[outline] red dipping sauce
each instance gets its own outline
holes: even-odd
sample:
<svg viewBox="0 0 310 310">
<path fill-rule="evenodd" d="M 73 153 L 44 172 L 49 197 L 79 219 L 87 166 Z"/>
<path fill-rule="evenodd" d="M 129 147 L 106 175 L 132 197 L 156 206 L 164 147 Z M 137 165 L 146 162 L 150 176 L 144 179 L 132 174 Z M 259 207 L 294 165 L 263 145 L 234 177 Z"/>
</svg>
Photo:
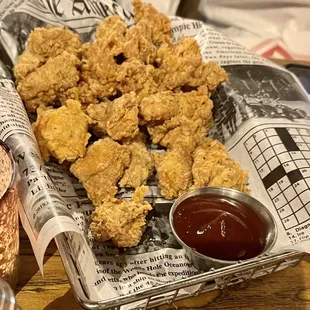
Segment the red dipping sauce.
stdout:
<svg viewBox="0 0 310 310">
<path fill-rule="evenodd" d="M 217 259 L 231 261 L 243 260 L 255 257 L 263 252 L 266 246 L 267 226 L 263 221 L 251 208 L 236 201 L 231 198 L 225 198 L 218 196 L 201 195 L 188 198 L 179 204 L 176 209 L 173 216 L 173 222 L 175 231 L 179 237 L 185 244 L 201 254 Z"/>
</svg>

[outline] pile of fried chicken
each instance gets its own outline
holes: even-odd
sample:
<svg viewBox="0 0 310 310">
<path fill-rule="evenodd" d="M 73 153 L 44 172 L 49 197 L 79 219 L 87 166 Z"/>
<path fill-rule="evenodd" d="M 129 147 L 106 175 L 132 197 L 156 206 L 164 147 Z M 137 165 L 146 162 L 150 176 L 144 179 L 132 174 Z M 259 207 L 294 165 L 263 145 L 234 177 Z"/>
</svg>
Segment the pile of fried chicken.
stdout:
<svg viewBox="0 0 310 310">
<path fill-rule="evenodd" d="M 69 163 L 71 173 L 78 178 L 96 208 L 92 216 L 91 230 L 95 238 L 102 241 L 111 239 L 119 248 L 138 245 L 146 226 L 145 216 L 152 208 L 143 198 L 147 190 L 146 182 L 156 172 L 161 194 L 168 199 L 176 198 L 190 189 L 207 186 L 229 187 L 245 192 L 249 191 L 246 185 L 247 175 L 229 155 L 224 146 L 219 142 L 205 137 L 212 124 L 212 103 L 210 96 L 220 83 L 228 80 L 225 71 L 214 62 L 203 62 L 197 42 L 194 38 L 183 38 L 177 43 L 173 43 L 170 19 L 157 11 L 149 4 L 134 0 L 135 26 L 128 28 L 120 16 L 112 16 L 104 19 L 97 29 L 95 42 L 81 44 L 78 35 L 65 28 L 37 28 L 29 36 L 27 48 L 20 57 L 14 69 L 18 91 L 28 111 L 37 113 L 37 119 L 33 127 L 44 161 L 55 160 L 61 163 Z M 131 201 L 114 198 L 120 186 L 137 189 Z M 151 153 L 147 146 L 151 143 L 163 146 L 166 151 Z"/>
</svg>

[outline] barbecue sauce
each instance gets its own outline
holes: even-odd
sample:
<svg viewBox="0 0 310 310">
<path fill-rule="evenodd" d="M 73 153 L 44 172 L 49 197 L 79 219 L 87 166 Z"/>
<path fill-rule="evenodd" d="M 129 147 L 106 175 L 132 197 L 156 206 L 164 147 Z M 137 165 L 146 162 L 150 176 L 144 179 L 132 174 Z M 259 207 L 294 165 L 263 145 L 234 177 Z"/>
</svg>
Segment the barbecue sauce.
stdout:
<svg viewBox="0 0 310 310">
<path fill-rule="evenodd" d="M 267 228 L 263 221 L 258 217 L 252 209 L 234 200 L 216 196 L 202 195 L 191 197 L 185 200 L 177 207 L 173 217 L 175 231 L 183 242 L 198 252 L 212 258 L 231 261 L 248 259 L 256 256 L 263 252 L 266 242 Z"/>
</svg>

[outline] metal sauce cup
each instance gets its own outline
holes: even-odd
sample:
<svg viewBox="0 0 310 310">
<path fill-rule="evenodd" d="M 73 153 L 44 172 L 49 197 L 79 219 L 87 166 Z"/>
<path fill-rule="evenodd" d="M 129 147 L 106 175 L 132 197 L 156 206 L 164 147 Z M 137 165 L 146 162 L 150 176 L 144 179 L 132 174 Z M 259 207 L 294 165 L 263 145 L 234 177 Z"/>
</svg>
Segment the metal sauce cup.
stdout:
<svg viewBox="0 0 310 310">
<path fill-rule="evenodd" d="M 275 220 L 268 209 L 256 199 L 246 194 L 233 189 L 216 187 L 206 187 L 193 190 L 186 193 L 181 196 L 175 201 L 170 210 L 169 216 L 169 220 L 172 232 L 177 240 L 182 246 L 185 249 L 189 259 L 194 266 L 199 270 L 203 271 L 207 271 L 211 268 L 219 268 L 235 264 L 239 262 L 246 262 L 262 256 L 270 251 L 276 241 L 277 233 L 277 228 Z M 187 199 L 194 196 L 215 196 L 240 203 L 244 206 L 252 209 L 257 216 L 266 225 L 265 248 L 258 256 L 248 259 L 235 261 L 218 259 L 207 256 L 196 251 L 181 240 L 174 228 L 174 215 L 175 211 L 180 204 Z"/>
</svg>

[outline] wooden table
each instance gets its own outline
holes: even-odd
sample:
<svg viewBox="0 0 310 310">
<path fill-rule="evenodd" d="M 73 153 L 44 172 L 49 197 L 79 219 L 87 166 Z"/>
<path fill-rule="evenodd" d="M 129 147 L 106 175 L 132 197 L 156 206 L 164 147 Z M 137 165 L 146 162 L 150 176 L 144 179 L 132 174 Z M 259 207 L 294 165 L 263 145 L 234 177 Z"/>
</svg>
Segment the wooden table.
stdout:
<svg viewBox="0 0 310 310">
<path fill-rule="evenodd" d="M 287 309 L 291 310 L 300 309 L 310 309 L 310 256 L 308 256 L 296 267 L 287 269 L 243 284 L 234 286 L 222 291 L 215 291 L 204 294 L 194 298 L 190 298 L 177 303 L 177 306 L 181 309 L 245 309 L 278 310 Z M 23 310 L 63 310 L 82 309 L 76 302 L 74 298 L 56 246 L 53 241 L 49 247 L 46 254 L 44 266 L 44 279 L 40 273 L 29 241 L 23 230 L 21 233 L 21 251 L 20 259 L 21 263 L 20 278 L 16 291 L 17 302 Z M 174 307 L 163 306 L 158 310 L 174 309 Z M 287 61 L 275 61 L 283 65 Z M 301 63 L 299 60 L 294 62 Z"/>
</svg>

